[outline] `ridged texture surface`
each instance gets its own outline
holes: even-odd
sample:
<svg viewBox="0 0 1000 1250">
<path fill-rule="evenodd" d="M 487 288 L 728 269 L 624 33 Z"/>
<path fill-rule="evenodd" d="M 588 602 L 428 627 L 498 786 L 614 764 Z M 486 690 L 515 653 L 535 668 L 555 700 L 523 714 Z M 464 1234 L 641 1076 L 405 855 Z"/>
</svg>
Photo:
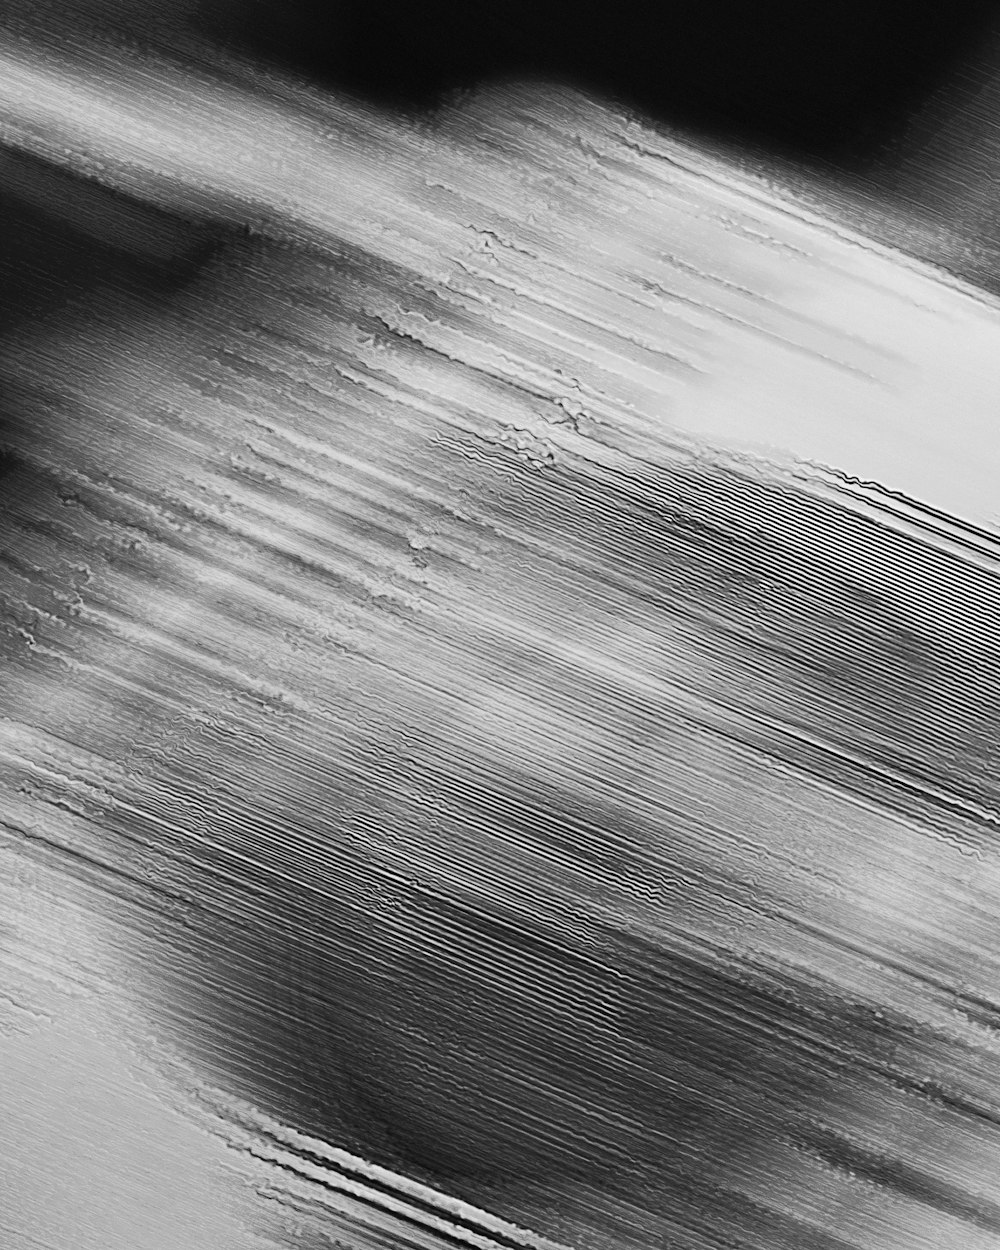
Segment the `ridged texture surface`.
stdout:
<svg viewBox="0 0 1000 1250">
<path fill-rule="evenodd" d="M 97 260 L 74 291 L 8 328 L 0 352 L 5 426 L 3 592 L 5 635 L 0 790 L 11 926 L 3 973 L 11 992 L 10 1069 L 42 1084 L 49 999 L 103 998 L 196 1139 L 233 1147 L 219 1174 L 269 1196 L 205 1244 L 500 1246 L 983 1247 L 1000 1244 L 997 1023 L 998 652 L 994 405 L 1000 371 L 1000 316 L 989 300 L 801 209 L 793 196 L 568 93 L 498 89 L 416 128 L 291 91 L 148 67 L 115 78 L 10 52 L 1 91 L 16 194 L 47 186 L 32 161 L 55 159 L 58 193 L 84 196 L 58 225 Z M 16 1218 L 12 1246 L 66 1244 Z M 16 1128 L 0 1128 L 8 1172 L 19 1148 Z"/>
</svg>

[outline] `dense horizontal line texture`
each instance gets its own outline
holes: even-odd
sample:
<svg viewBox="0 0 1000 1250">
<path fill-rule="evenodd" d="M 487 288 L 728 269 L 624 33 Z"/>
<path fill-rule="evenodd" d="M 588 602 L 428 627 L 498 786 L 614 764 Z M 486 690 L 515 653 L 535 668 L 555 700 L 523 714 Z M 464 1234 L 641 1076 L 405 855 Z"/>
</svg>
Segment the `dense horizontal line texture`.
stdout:
<svg viewBox="0 0 1000 1250">
<path fill-rule="evenodd" d="M 160 1070 L 175 1107 L 254 1170 L 253 1246 L 930 1248 L 1000 1246 L 996 729 L 1000 702 L 994 414 L 1000 376 L 1000 314 L 992 298 L 821 213 L 785 188 L 569 91 L 498 85 L 411 123 L 240 68 L 60 61 L 11 46 L 0 54 L 0 116 L 23 247 L 3 262 L 37 301 L 0 338 L 3 439 L 3 718 L 0 722 L 0 815 L 11 898 L 62 897 L 95 950 L 78 983 L 107 996 L 136 1049 Z M 10 938 L 10 984 L 68 980 L 48 929 L 25 922 Z M 51 1027 L 38 1019 L 11 1023 L 12 1037 Z"/>
</svg>

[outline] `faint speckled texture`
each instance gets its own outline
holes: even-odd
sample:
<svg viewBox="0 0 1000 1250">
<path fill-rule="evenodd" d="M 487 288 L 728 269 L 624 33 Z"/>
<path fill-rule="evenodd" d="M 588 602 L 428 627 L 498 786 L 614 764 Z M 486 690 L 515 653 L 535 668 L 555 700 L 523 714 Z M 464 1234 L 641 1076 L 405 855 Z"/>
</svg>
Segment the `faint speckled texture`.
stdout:
<svg viewBox="0 0 1000 1250">
<path fill-rule="evenodd" d="M 0 1228 L 11 1247 L 549 1247 L 958 1248 L 1000 1246 L 997 785 L 998 657 L 995 408 L 1000 386 L 1000 310 L 993 298 L 925 262 L 955 255 L 913 228 L 919 260 L 889 249 L 913 222 L 886 207 L 876 244 L 857 204 L 738 167 L 566 90 L 495 87 L 410 124 L 224 63 L 194 71 L 100 52 L 64 59 L 11 44 L 0 53 L 1 158 L 20 242 L 3 260 L 19 297 L 2 338 L 4 675 L 0 751 L 4 919 L 0 989 Z"/>
</svg>

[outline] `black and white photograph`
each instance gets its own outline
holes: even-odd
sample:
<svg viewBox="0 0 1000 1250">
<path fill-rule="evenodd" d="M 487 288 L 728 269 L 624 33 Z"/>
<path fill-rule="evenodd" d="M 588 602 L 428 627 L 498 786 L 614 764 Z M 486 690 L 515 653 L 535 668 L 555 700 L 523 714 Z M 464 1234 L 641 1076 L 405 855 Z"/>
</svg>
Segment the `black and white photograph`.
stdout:
<svg viewBox="0 0 1000 1250">
<path fill-rule="evenodd" d="M 0 1250 L 1000 1250 L 1000 8 L 887 0 L 494 0 L 3 0 L 0 11 Z"/>
</svg>

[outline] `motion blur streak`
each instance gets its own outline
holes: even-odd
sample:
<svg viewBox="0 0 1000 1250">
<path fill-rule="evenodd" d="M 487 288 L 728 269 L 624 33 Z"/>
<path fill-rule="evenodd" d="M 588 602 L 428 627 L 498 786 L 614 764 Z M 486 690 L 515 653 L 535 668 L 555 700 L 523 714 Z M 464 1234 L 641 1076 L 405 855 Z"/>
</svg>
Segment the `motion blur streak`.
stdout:
<svg viewBox="0 0 1000 1250">
<path fill-rule="evenodd" d="M 11 44 L 2 54 L 0 105 L 17 245 L 3 264 L 35 302 L 2 337 L 4 713 L 0 726 L 5 928 L 0 1142 L 10 1246 L 224 1246 L 983 1247 L 999 1245 L 997 1016 L 998 662 L 995 397 L 1000 387 L 1000 315 L 992 297 L 886 244 L 907 232 L 902 212 L 871 242 L 845 202 L 806 207 L 805 192 L 565 90 L 498 85 L 409 123 L 216 58 L 198 70 L 96 50 L 75 60 Z"/>
</svg>

